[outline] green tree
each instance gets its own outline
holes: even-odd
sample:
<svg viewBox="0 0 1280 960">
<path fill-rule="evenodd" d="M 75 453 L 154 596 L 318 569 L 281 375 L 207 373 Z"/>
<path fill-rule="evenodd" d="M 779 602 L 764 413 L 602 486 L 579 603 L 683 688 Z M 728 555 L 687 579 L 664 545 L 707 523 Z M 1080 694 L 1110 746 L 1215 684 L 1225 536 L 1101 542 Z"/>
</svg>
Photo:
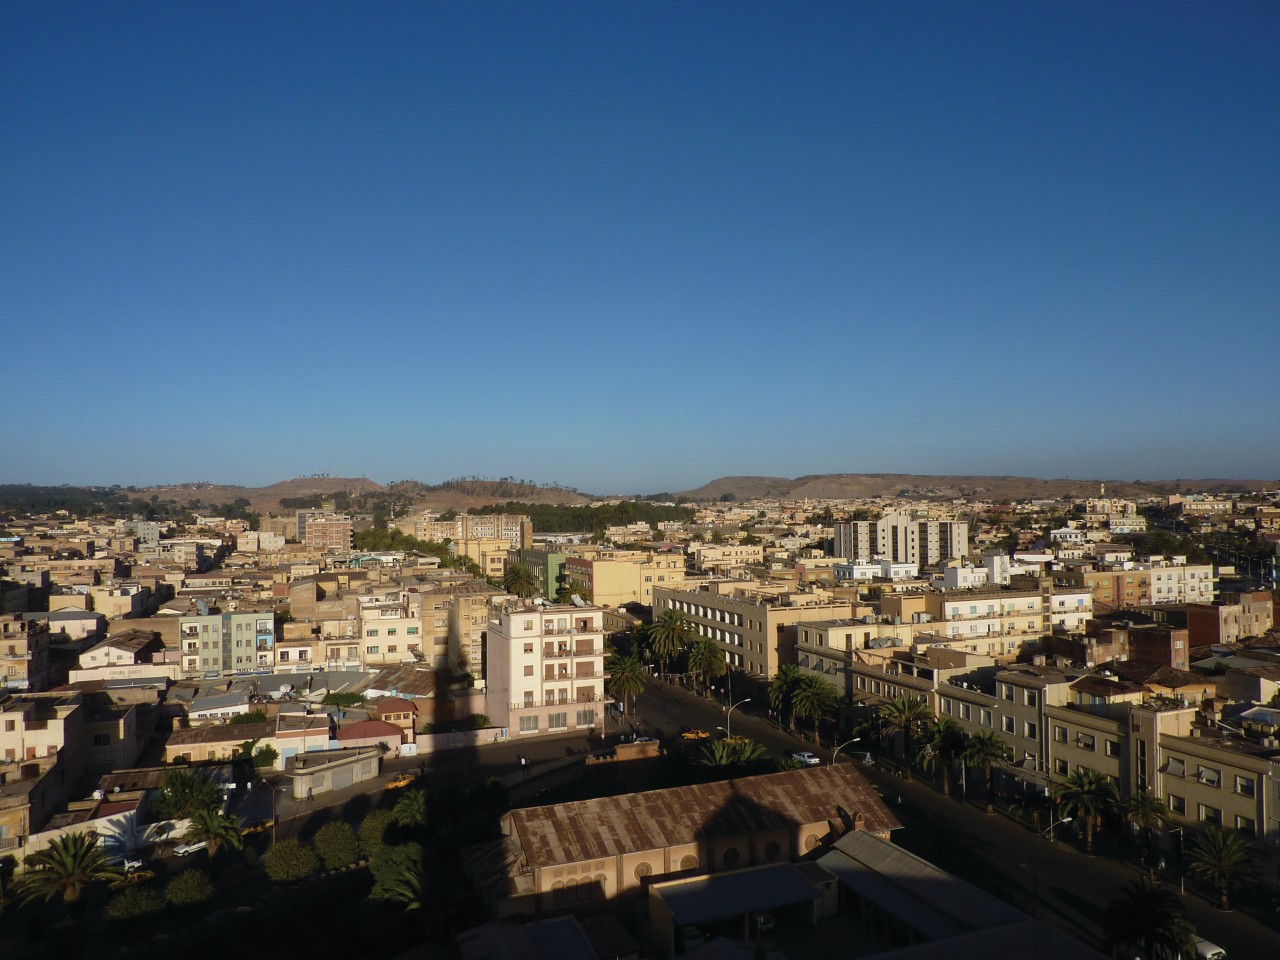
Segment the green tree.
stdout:
<svg viewBox="0 0 1280 960">
<path fill-rule="evenodd" d="M 922 763 L 926 770 L 931 773 L 941 770 L 943 796 L 950 796 L 950 784 L 953 767 L 956 761 L 964 755 L 968 745 L 968 737 L 964 730 L 950 717 L 943 717 L 926 729 L 925 752 Z"/>
<path fill-rule="evenodd" d="M 392 811 L 392 817 L 395 823 L 403 829 L 418 831 L 424 829 L 428 822 L 428 809 L 426 791 L 414 788 L 405 791 L 397 801 Z"/>
<path fill-rule="evenodd" d="M 151 814 L 157 820 L 182 819 L 192 816 L 197 810 L 220 808 L 222 796 L 219 786 L 201 773 L 175 770 L 166 774 L 163 788 L 151 802 Z"/>
<path fill-rule="evenodd" d="M 47 848 L 25 858 L 28 868 L 17 888 L 18 897 L 25 903 L 35 899 L 50 901 L 59 896 L 68 905 L 77 903 L 85 889 L 95 883 L 120 880 L 124 873 L 109 865 L 99 844 L 97 835 L 84 832 L 75 832 L 56 839 Z"/>
<path fill-rule="evenodd" d="M 689 646 L 696 634 L 683 612 L 674 608 L 669 608 L 647 628 L 646 635 L 648 644 L 661 663 L 662 674 L 666 673 L 667 664 Z"/>
<path fill-rule="evenodd" d="M 701 678 L 704 696 L 709 696 L 711 681 L 725 674 L 727 670 L 724 654 L 715 642 L 706 638 L 700 638 L 690 646 L 688 654 L 689 671 Z"/>
<path fill-rule="evenodd" d="M 274 844 L 263 859 L 267 874 L 275 882 L 291 882 L 301 880 L 314 874 L 320 867 L 320 860 L 312 848 L 296 839 L 290 838 Z"/>
<path fill-rule="evenodd" d="M 400 903 L 406 911 L 422 908 L 424 892 L 423 848 L 414 842 L 402 845 L 381 847 L 373 856 L 370 862 L 370 871 L 375 884 L 369 895 L 371 899 Z"/>
<path fill-rule="evenodd" d="M 325 824 L 317 830 L 312 842 L 314 850 L 321 860 L 326 870 L 338 870 L 355 862 L 359 856 L 358 841 L 354 830 L 345 821 L 337 820 Z"/>
<path fill-rule="evenodd" d="M 384 810 L 372 810 L 362 820 L 358 830 L 360 849 L 365 856 L 370 856 L 387 843 L 394 820 L 390 811 Z"/>
<path fill-rule="evenodd" d="M 614 655 L 608 662 L 607 668 L 609 673 L 607 684 L 608 692 L 626 708 L 630 697 L 630 713 L 634 715 L 636 698 L 645 690 L 645 666 L 633 655 Z"/>
<path fill-rule="evenodd" d="M 270 744 L 268 744 L 256 749 L 252 755 L 252 763 L 255 768 L 259 768 L 270 767 L 274 765 L 279 756 L 278 750 Z"/>
<path fill-rule="evenodd" d="M 204 871 L 194 868 L 190 868 L 182 871 L 169 880 L 164 889 L 164 898 L 173 906 L 186 906 L 205 902 L 213 896 L 214 890 L 212 882 Z"/>
<path fill-rule="evenodd" d="M 268 718 L 267 713 L 262 710 L 255 710 L 231 717 L 229 721 L 230 725 L 238 725 L 265 722 Z"/>
<path fill-rule="evenodd" d="M 1074 817 L 1084 823 L 1086 841 L 1086 853 L 1091 855 L 1095 827 L 1103 814 L 1118 803 L 1118 791 L 1111 779 L 1097 770 L 1082 768 L 1069 774 L 1058 792 L 1059 811 L 1064 815 Z"/>
<path fill-rule="evenodd" d="M 1144 956 L 1194 957 L 1194 928 L 1186 916 L 1184 909 L 1176 894 L 1144 878 L 1132 882 L 1122 895 L 1108 905 L 1103 925 L 1105 943 L 1114 956 L 1118 948 L 1140 946 Z"/>
<path fill-rule="evenodd" d="M 766 750 L 762 745 L 751 739 L 735 737 L 715 741 L 704 746 L 698 762 L 702 766 L 712 768 L 737 768 L 741 769 L 760 764 L 768 755 Z"/>
<path fill-rule="evenodd" d="M 983 767 L 986 795 L 986 813 L 994 814 L 994 794 L 993 773 L 995 764 L 1006 761 L 1010 754 L 1010 747 L 994 731 L 983 731 L 970 737 L 963 757 L 964 763 Z"/>
<path fill-rule="evenodd" d="M 795 690 L 803 675 L 799 667 L 794 664 L 782 664 L 769 684 L 769 705 L 777 714 L 780 722 L 785 715 L 790 732 L 795 733 L 795 716 L 792 700 Z"/>
<path fill-rule="evenodd" d="M 166 905 L 164 896 L 158 891 L 148 887 L 137 885 L 133 885 L 123 889 L 110 900 L 104 909 L 104 915 L 109 919 L 122 921 L 138 919 L 156 914 L 164 910 Z"/>
<path fill-rule="evenodd" d="M 883 730 L 890 735 L 901 733 L 903 738 L 903 756 L 907 778 L 910 779 L 912 762 L 914 758 L 914 743 L 917 732 L 932 719 L 934 713 L 922 697 L 909 694 L 903 694 L 889 700 L 878 708 L 884 722 Z"/>
<path fill-rule="evenodd" d="M 1260 874 L 1250 855 L 1248 844 L 1239 833 L 1213 824 L 1196 838 L 1189 853 L 1188 872 L 1193 876 L 1215 887 L 1219 896 L 1219 908 L 1224 911 L 1229 910 L 1229 893 L 1234 888 L 1258 879 Z"/>
<path fill-rule="evenodd" d="M 1166 823 L 1169 818 L 1169 810 L 1161 799 L 1145 790 L 1140 790 L 1125 802 L 1125 818 L 1136 830 L 1141 831 L 1145 848 L 1150 852 L 1152 831 Z"/>
<path fill-rule="evenodd" d="M 839 705 L 839 695 L 833 684 L 817 674 L 805 673 L 796 685 L 792 695 L 792 709 L 797 719 L 810 719 L 813 723 L 815 743 L 819 742 L 819 727 L 821 719 L 831 716 Z"/>
<path fill-rule="evenodd" d="M 503 583 L 504 589 L 522 598 L 528 598 L 534 596 L 537 592 L 538 586 L 536 578 L 531 568 L 523 564 L 516 564 L 508 566 L 503 576 Z"/>
<path fill-rule="evenodd" d="M 236 850 L 241 849 L 243 843 L 240 825 L 235 817 L 215 809 L 197 809 L 191 816 L 191 822 L 183 838 L 186 843 L 206 842 L 208 854 L 211 860 L 223 845 Z"/>
</svg>

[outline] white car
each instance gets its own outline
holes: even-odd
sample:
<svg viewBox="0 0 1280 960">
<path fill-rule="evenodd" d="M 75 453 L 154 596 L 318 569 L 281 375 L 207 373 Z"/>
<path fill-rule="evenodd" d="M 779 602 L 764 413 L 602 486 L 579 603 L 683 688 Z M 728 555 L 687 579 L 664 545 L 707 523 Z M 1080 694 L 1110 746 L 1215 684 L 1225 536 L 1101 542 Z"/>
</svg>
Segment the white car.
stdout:
<svg viewBox="0 0 1280 960">
<path fill-rule="evenodd" d="M 811 752 L 805 751 L 791 751 L 789 757 L 793 760 L 804 765 L 820 765 L 822 762 L 820 758 Z"/>
<path fill-rule="evenodd" d="M 186 856 L 190 854 L 207 848 L 207 841 L 201 841 L 190 843 L 183 843 L 176 846 L 173 851 L 176 856 Z"/>
</svg>

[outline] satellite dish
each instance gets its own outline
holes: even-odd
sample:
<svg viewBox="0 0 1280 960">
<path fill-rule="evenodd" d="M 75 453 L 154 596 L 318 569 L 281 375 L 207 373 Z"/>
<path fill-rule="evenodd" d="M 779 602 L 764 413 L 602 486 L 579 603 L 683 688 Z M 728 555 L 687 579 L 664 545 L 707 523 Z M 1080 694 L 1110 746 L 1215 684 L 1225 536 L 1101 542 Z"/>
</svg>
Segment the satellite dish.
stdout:
<svg viewBox="0 0 1280 960">
<path fill-rule="evenodd" d="M 117 794 L 121 792 L 121 788 L 118 784 L 112 788 L 112 795 Z"/>
</svg>

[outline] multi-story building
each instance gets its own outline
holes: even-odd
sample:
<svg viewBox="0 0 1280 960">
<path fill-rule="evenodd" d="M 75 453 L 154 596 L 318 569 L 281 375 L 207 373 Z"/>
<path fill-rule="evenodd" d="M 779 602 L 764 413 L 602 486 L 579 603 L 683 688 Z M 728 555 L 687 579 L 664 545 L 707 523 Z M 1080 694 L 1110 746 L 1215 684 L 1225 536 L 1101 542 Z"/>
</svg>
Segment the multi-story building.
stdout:
<svg viewBox="0 0 1280 960">
<path fill-rule="evenodd" d="M 0 689 L 40 691 L 51 686 L 52 672 L 48 647 L 50 634 L 48 623 L 44 623 L 24 617 L 20 612 L 0 616 Z"/>
<path fill-rule="evenodd" d="M 411 609 L 408 592 L 394 591 L 391 595 L 365 594 L 359 597 L 359 616 L 362 662 L 365 668 L 423 659 L 422 615 L 419 609 Z"/>
<path fill-rule="evenodd" d="M 523 548 L 509 551 L 507 564 L 524 566 L 532 573 L 536 586 L 536 595 L 546 598 L 555 596 L 562 577 L 566 554 L 561 551 L 545 549 Z"/>
<path fill-rule="evenodd" d="M 501 538 L 459 538 L 449 544 L 450 553 L 455 557 L 464 557 L 476 563 L 483 577 L 496 579 L 501 579 L 505 573 L 510 547 L 509 541 Z"/>
<path fill-rule="evenodd" d="M 928 592 L 924 594 L 926 610 L 936 622 L 935 629 L 944 636 L 955 638 L 1021 638 L 1052 635 L 1055 631 L 1079 632 L 1093 615 L 1093 596 L 1087 589 L 1056 583 L 1049 577 L 1018 577 L 1007 586 Z M 1017 654 L 1022 644 L 1012 640 L 1012 652 Z"/>
<path fill-rule="evenodd" d="M 257 612 L 215 613 L 181 616 L 179 623 L 179 642 L 183 674 L 189 677 L 211 674 L 225 674 L 273 667 L 275 663 L 275 626 L 273 613 L 268 610 Z"/>
<path fill-rule="evenodd" d="M 413 518 L 411 533 L 418 539 L 431 542 L 480 539 L 502 539 L 513 549 L 527 549 L 532 546 L 533 530 L 532 522 L 527 515 L 507 514 L 461 514 L 450 520 L 437 519 L 433 514 L 427 513 Z"/>
<path fill-rule="evenodd" d="M 578 586 L 593 603 L 613 607 L 635 602 L 647 605 L 654 604 L 656 589 L 678 587 L 685 581 L 685 564 L 683 552 L 665 552 L 597 551 L 588 556 L 567 555 L 564 565 L 564 576 L 567 583 Z"/>
<path fill-rule="evenodd" d="M 763 563 L 764 550 L 762 544 L 726 544 L 722 545 L 698 544 L 690 547 L 690 555 L 693 567 L 700 572 L 713 575 L 724 576 L 739 574 L 750 566 Z"/>
<path fill-rule="evenodd" d="M 924 567 L 953 559 L 961 559 L 968 554 L 968 523 L 961 521 L 917 518 L 906 512 L 891 512 L 874 521 L 849 521 L 836 523 L 834 530 L 834 555 L 852 561 L 869 561 L 884 557 L 896 562 L 911 563 Z"/>
<path fill-rule="evenodd" d="M 1217 604 L 1191 603 L 1186 604 L 1187 622 L 1192 644 L 1196 646 L 1232 643 L 1251 637 L 1263 637 L 1273 626 L 1274 605 L 1269 591 L 1255 591 L 1225 594 Z"/>
<path fill-rule="evenodd" d="M 317 510 L 303 510 L 297 512 L 298 540 L 314 551 L 346 554 L 352 551 L 353 525 L 350 515 Z"/>
<path fill-rule="evenodd" d="M 913 563 L 899 563 L 884 558 L 880 560 L 842 563 L 838 562 L 833 565 L 835 583 L 868 583 L 878 580 L 898 582 L 914 580 L 919 576 L 918 566 Z"/>
<path fill-rule="evenodd" d="M 603 612 L 596 606 L 521 604 L 513 606 L 487 622 L 486 712 L 496 725 L 508 728 L 511 738 L 516 739 L 601 728 L 606 699 Z"/>
<path fill-rule="evenodd" d="M 653 601 L 654 618 L 659 618 L 668 609 L 680 610 L 698 634 L 715 642 L 725 654 L 726 662 L 731 668 L 764 678 L 772 677 L 782 663 L 795 663 L 796 626 L 800 623 L 851 618 L 854 612 L 851 602 L 834 602 L 824 593 L 774 593 L 760 588 L 764 585 L 729 581 L 730 592 L 721 593 L 713 589 L 686 590 L 667 587 L 655 587 Z"/>
</svg>

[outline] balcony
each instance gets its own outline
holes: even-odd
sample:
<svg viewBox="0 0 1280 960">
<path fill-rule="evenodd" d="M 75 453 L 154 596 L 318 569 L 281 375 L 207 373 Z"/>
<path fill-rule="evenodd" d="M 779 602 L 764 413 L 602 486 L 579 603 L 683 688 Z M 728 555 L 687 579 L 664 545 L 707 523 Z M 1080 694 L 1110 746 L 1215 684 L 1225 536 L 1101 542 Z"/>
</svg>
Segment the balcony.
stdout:
<svg viewBox="0 0 1280 960">
<path fill-rule="evenodd" d="M 589 646 L 571 647 L 567 645 L 559 645 L 555 646 L 545 645 L 543 652 L 543 659 L 561 659 L 577 657 L 603 657 L 603 649 L 596 649 L 593 645 Z"/>
<path fill-rule="evenodd" d="M 23 843 L 23 838 L 19 836 L 17 837 L 10 837 L 0 838 L 0 851 L 4 851 L 17 849 L 21 847 Z"/>
</svg>

